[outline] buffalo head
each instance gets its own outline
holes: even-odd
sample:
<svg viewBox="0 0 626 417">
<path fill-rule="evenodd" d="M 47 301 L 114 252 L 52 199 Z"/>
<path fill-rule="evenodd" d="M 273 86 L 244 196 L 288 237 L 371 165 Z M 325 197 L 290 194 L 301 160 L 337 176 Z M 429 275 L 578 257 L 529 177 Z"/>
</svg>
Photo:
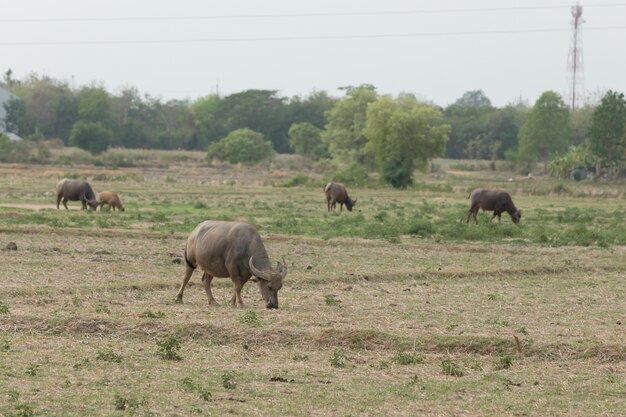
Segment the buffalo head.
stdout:
<svg viewBox="0 0 626 417">
<path fill-rule="evenodd" d="M 274 309 L 278 308 L 278 292 L 282 287 L 282 282 L 288 272 L 286 264 L 283 258 L 283 263 L 277 262 L 276 269 L 263 270 L 263 271 L 256 268 L 253 263 L 253 257 L 250 257 L 249 262 L 249 267 L 252 274 L 258 278 L 259 288 L 262 296 L 266 304 L 266 308 L 270 309 Z"/>
</svg>

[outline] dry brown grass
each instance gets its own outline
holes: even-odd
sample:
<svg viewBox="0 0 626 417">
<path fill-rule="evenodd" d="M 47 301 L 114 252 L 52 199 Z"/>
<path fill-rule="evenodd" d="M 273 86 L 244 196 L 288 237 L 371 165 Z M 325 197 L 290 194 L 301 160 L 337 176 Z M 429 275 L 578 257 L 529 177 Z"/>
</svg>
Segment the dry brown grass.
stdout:
<svg viewBox="0 0 626 417">
<path fill-rule="evenodd" d="M 2 223 L 0 245 L 12 240 L 18 244 L 18 251 L 0 251 L 0 304 L 9 310 L 0 316 L 0 414 L 9 416 L 30 410 L 36 415 L 240 415 L 244 416 L 449 415 L 524 415 L 619 416 L 626 407 L 626 315 L 626 247 L 548 247 L 515 243 L 421 243 L 407 240 L 400 243 L 348 238 L 324 240 L 303 236 L 263 235 L 273 260 L 285 256 L 291 270 L 280 293 L 280 310 L 265 310 L 258 291 L 251 282 L 243 290 L 246 310 L 227 307 L 233 288 L 228 280 L 214 280 L 214 295 L 223 306 L 209 309 L 197 271 L 181 305 L 173 303 L 184 269 L 179 262 L 186 235 L 137 229 L 57 228 L 39 225 Z M 179 192 L 199 186 L 197 177 L 176 176 L 180 190 L 165 178 L 181 173 L 181 167 L 140 182 L 120 181 L 115 184 L 138 202 L 160 186 Z M 15 185 L 2 184 L 2 195 L 17 194 L 28 204 L 40 204 L 50 186 L 41 184 L 41 171 L 29 177 L 17 171 Z M 182 342 L 180 362 L 160 359 L 155 343 L 176 335 Z M 448 357 L 463 370 L 463 377 L 443 375 L 441 362 Z M 424 362 L 401 366 L 395 359 L 399 352 L 420 355 Z M 254 198 L 271 202 L 275 188 L 256 186 Z M 252 311 L 261 325 L 252 327 L 241 316 Z M 345 357 L 345 368 L 334 367 L 330 360 L 339 353 Z M 102 360 L 106 352 L 121 356 L 120 362 Z M 513 365 L 503 369 L 501 357 L 510 357 Z M 226 378 L 237 387 L 227 389 Z M 12 168 L 0 167 L 0 172 L 12 172 Z M 299 194 L 309 199 L 309 190 Z M 520 340 L 520 355 L 514 336 Z"/>
</svg>

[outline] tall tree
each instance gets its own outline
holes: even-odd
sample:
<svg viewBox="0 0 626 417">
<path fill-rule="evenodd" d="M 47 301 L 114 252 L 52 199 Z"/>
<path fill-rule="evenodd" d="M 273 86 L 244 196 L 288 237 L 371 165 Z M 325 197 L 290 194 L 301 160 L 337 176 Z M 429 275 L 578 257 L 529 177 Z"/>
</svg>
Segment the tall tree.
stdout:
<svg viewBox="0 0 626 417">
<path fill-rule="evenodd" d="M 83 87 L 78 94 L 78 118 L 84 120 L 94 122 L 98 122 L 105 126 L 110 125 L 110 106 L 109 95 L 107 91 L 100 87 L 90 86 L 92 87 Z"/>
<path fill-rule="evenodd" d="M 455 159 L 468 158 L 488 158 L 490 154 L 490 146 L 486 142 L 489 136 L 488 131 L 490 118 L 495 110 L 491 105 L 491 103 L 482 90 L 476 90 L 464 93 L 462 97 L 458 99 L 451 105 L 446 108 L 444 113 L 446 122 L 450 124 L 451 128 L 450 137 L 446 149 L 446 157 Z"/>
<path fill-rule="evenodd" d="M 567 149 L 570 136 L 570 116 L 568 108 L 561 96 L 551 90 L 542 94 L 531 110 L 526 121 L 522 127 L 519 137 L 519 155 L 522 160 L 529 161 L 539 160 L 543 162 L 543 172 L 547 174 L 547 163 L 551 155 L 562 152 Z"/>
<path fill-rule="evenodd" d="M 344 162 L 354 162 L 364 165 L 372 165 L 373 160 L 365 148 L 367 141 L 364 131 L 366 126 L 368 105 L 377 100 L 377 93 L 375 87 L 370 85 L 363 85 L 356 87 L 346 87 L 346 97 L 337 102 L 333 108 L 327 114 L 327 122 L 325 130 L 322 135 L 322 139 L 327 145 L 332 156 Z"/>
<path fill-rule="evenodd" d="M 625 133 L 626 121 L 626 103 L 623 93 L 619 93 L 610 90 L 603 97 L 600 104 L 595 110 L 592 115 L 591 125 L 588 132 L 590 150 L 597 159 L 597 172 L 600 173 L 600 163 L 605 162 L 611 167 L 617 166 L 620 162 L 624 160 L 626 147 L 626 137 Z M 615 169 L 609 169 L 609 174 L 613 179 L 615 174 Z"/>
<path fill-rule="evenodd" d="M 367 145 L 373 154 L 382 180 L 397 188 L 403 188 L 411 184 L 414 170 L 426 167 L 429 160 L 434 157 L 443 154 L 450 130 L 450 126 L 443 123 L 443 115 L 438 109 L 418 103 L 412 96 L 401 96 L 394 100 L 389 97 L 383 97 L 369 105 L 367 112 L 367 125 L 364 133 L 369 141 Z"/>
</svg>

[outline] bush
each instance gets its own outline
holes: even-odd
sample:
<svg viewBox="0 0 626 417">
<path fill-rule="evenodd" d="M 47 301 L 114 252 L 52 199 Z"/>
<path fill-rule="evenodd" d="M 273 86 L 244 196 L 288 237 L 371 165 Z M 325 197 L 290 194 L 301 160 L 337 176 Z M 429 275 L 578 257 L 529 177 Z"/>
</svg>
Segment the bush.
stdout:
<svg viewBox="0 0 626 417">
<path fill-rule="evenodd" d="M 213 143 L 209 146 L 207 155 L 209 160 L 215 159 L 228 162 L 232 164 L 240 163 L 253 165 L 258 163 L 273 156 L 274 151 L 270 142 L 265 140 L 262 134 L 246 128 L 247 129 L 239 129 L 232 132 L 227 136 L 218 142 Z"/>
<path fill-rule="evenodd" d="M 346 169 L 341 171 L 335 172 L 332 179 L 333 181 L 342 183 L 346 185 L 361 186 L 367 183 L 369 178 L 367 169 L 360 165 L 356 163 L 351 163 Z"/>
<path fill-rule="evenodd" d="M 72 146 L 76 146 L 88 151 L 93 154 L 99 154 L 105 151 L 109 148 L 112 136 L 112 132 L 108 129 L 98 122 L 92 122 L 84 120 L 78 120 L 73 126 L 70 135 L 69 141 Z"/>
</svg>

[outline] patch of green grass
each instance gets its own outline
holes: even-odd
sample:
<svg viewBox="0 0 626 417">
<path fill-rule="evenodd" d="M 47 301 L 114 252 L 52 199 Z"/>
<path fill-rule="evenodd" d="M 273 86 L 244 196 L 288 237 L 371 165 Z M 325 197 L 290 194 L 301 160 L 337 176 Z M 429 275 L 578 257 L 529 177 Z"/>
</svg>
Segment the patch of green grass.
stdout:
<svg viewBox="0 0 626 417">
<path fill-rule="evenodd" d="M 97 353 L 95 358 L 102 361 L 116 363 L 121 363 L 123 359 L 121 355 L 115 354 L 112 350 L 108 349 L 110 350 L 100 351 Z"/>
<path fill-rule="evenodd" d="M 252 327 L 259 327 L 261 326 L 261 322 L 258 318 L 256 312 L 253 310 L 248 310 L 243 313 L 239 318 L 239 322 L 243 324 L 245 324 Z"/>
<path fill-rule="evenodd" d="M 325 304 L 329 306 L 335 306 L 342 302 L 336 298 L 333 294 L 329 294 L 324 297 L 325 299 Z"/>
<path fill-rule="evenodd" d="M 163 312 L 159 310 L 160 311 L 153 312 L 153 311 L 149 309 L 143 312 L 142 315 L 142 317 L 149 318 L 162 318 L 166 316 L 167 315 Z"/>
<path fill-rule="evenodd" d="M 408 365 L 419 364 L 424 362 L 424 358 L 422 355 L 400 352 L 395 355 L 394 360 L 395 363 L 401 365 Z"/>
</svg>

